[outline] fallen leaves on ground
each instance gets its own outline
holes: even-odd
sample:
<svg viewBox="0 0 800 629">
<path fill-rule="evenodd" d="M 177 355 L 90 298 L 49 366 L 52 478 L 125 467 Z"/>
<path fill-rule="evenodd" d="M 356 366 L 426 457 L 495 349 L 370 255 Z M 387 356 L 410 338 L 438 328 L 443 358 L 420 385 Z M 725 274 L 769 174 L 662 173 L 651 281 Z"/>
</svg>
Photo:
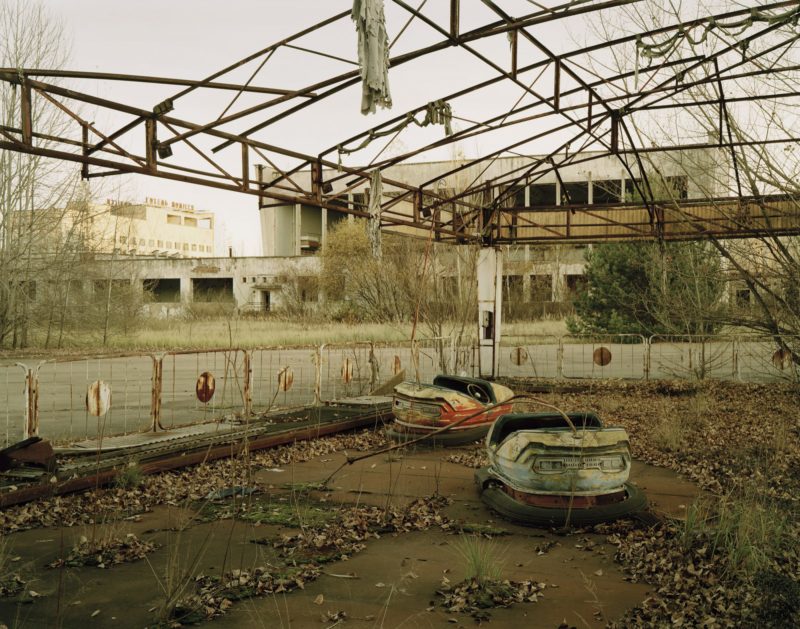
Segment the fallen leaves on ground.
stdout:
<svg viewBox="0 0 800 629">
<path fill-rule="evenodd" d="M 436 496 L 416 500 L 402 509 L 386 509 L 368 506 L 345 508 L 341 509 L 335 522 L 308 528 L 295 535 L 285 535 L 273 543 L 286 566 L 282 571 L 274 567 L 261 567 L 251 571 L 234 570 L 220 577 L 198 575 L 194 582 L 194 591 L 178 603 L 171 617 L 176 626 L 195 623 L 224 614 L 234 601 L 271 594 L 304 589 L 306 584 L 317 579 L 322 573 L 319 563 L 347 558 L 364 549 L 366 540 L 379 538 L 381 535 L 423 530 L 433 527 L 449 530 L 450 523 L 439 511 L 450 503 L 443 497 Z M 320 594 L 314 602 L 320 606 L 325 599 Z"/>
<path fill-rule="evenodd" d="M 265 450 L 249 453 L 249 461 L 243 456 L 231 459 L 222 459 L 179 470 L 144 477 L 140 486 L 131 488 L 112 487 L 83 493 L 49 498 L 7 508 L 0 511 L 0 533 L 4 534 L 40 527 L 86 525 L 145 512 L 160 504 L 180 505 L 188 501 L 201 500 L 210 493 L 232 486 L 246 486 L 252 473 L 260 469 L 268 469 L 306 461 L 335 452 L 348 451 L 369 451 L 387 444 L 383 432 L 367 431 L 335 435 Z"/>
<path fill-rule="evenodd" d="M 0 597 L 10 597 L 15 596 L 22 592 L 26 584 L 26 581 L 16 574 L 11 574 L 0 577 Z"/>
<path fill-rule="evenodd" d="M 487 466 L 489 463 L 485 448 L 481 445 L 471 449 L 462 449 L 447 456 L 445 460 L 449 462 L 466 466 L 475 469 Z"/>
<path fill-rule="evenodd" d="M 466 580 L 454 585 L 445 578 L 442 582 L 441 589 L 436 592 L 442 599 L 441 606 L 451 613 L 463 613 L 471 615 L 478 622 L 490 619 L 490 609 L 500 607 L 509 607 L 515 603 L 536 602 L 543 596 L 542 593 L 547 584 L 533 581 L 485 580 L 480 582 L 476 579 Z"/>
<path fill-rule="evenodd" d="M 140 540 L 136 535 L 130 533 L 123 537 L 115 537 L 98 540 L 91 540 L 83 535 L 66 557 L 58 559 L 47 566 L 51 568 L 87 566 L 93 566 L 103 569 L 115 564 L 133 562 L 142 559 L 149 553 L 156 549 L 156 545 L 150 542 Z"/>
<path fill-rule="evenodd" d="M 673 470 L 693 480 L 710 495 L 708 501 L 717 509 L 725 500 L 736 501 L 765 518 L 785 517 L 784 545 L 766 536 L 763 544 L 743 544 L 728 551 L 719 541 L 717 531 L 721 525 L 713 508 L 710 522 L 665 521 L 649 529 L 624 521 L 595 527 L 595 532 L 605 533 L 617 549 L 615 558 L 626 570 L 629 580 L 644 582 L 656 587 L 652 595 L 610 626 L 621 627 L 681 626 L 690 627 L 793 627 L 800 623 L 800 554 L 795 541 L 800 535 L 796 514 L 800 506 L 800 429 L 797 412 L 800 395 L 796 386 L 785 384 L 748 384 L 712 381 L 704 382 L 593 382 L 589 390 L 541 395 L 544 400 L 568 411 L 595 411 L 606 425 L 621 426 L 628 432 L 634 458 Z M 747 522 L 733 524 L 731 536 L 744 536 Z M 757 559 L 758 569 L 746 565 Z M 777 522 L 765 522 L 764 527 L 776 526 Z"/>
</svg>

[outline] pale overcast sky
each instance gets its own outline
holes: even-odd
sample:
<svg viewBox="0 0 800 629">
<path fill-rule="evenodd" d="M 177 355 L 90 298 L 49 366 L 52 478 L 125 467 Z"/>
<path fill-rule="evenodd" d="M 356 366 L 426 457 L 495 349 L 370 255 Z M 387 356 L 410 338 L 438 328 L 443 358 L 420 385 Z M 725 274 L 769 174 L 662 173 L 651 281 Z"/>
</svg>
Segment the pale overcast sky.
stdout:
<svg viewBox="0 0 800 629">
<path fill-rule="evenodd" d="M 70 0 L 43 0 L 43 4 L 62 21 L 73 48 L 68 69 L 200 79 L 286 36 L 353 6 L 351 0 Z M 359 85 L 310 108 L 292 124 L 279 123 L 253 137 L 269 142 L 313 154 L 407 109 L 429 102 L 496 73 L 476 60 L 465 60 L 464 51 L 451 49 L 422 62 L 405 64 L 389 71 L 394 108 L 366 118 L 359 113 L 360 91 Z M 255 197 L 145 177 L 127 178 L 123 195 L 135 199 L 153 196 L 185 202 L 217 212 L 229 240 L 239 255 L 256 255 L 261 252 Z M 272 58 L 254 80 L 254 85 L 294 89 L 354 68 L 344 63 L 283 49 Z M 74 82 L 74 87 L 109 99 L 149 109 L 181 88 L 116 82 Z M 485 118 L 487 112 L 507 112 L 522 92 L 518 86 L 504 85 L 453 105 L 456 114 L 469 119 Z M 349 59 L 355 58 L 357 37 L 351 20 L 341 21 L 301 42 Z M 193 96 L 178 100 L 174 116 L 198 123 L 208 122 L 219 116 L 232 96 L 232 92 L 204 93 L 201 98 Z M 557 53 L 582 44 L 589 37 L 582 18 L 535 27 L 533 32 Z M 407 29 L 392 50 L 393 55 L 442 39 L 429 27 L 416 22 Z M 479 2 L 462 2 L 462 32 L 497 18 Z M 475 43 L 475 49 L 494 58 L 510 57 L 505 36 Z M 409 18 L 409 14 L 387 1 L 387 29 L 392 40 Z M 443 25 L 447 25 L 447 0 L 428 0 L 424 12 Z M 529 0 L 502 0 L 498 3 L 508 12 L 517 15 L 537 10 Z M 469 157 L 494 148 L 483 139 L 481 146 L 474 141 L 458 148 Z M 415 141 L 430 141 L 441 136 L 440 129 L 414 130 L 409 137 Z M 526 45 L 520 47 L 520 65 L 542 59 L 541 53 Z M 243 82 L 256 67 L 252 63 L 220 81 Z M 226 130 L 243 130 L 267 117 L 262 113 Z M 235 107 L 259 102 L 257 94 L 244 95 Z M 451 154 L 446 152 L 426 157 L 444 159 Z M 236 160 L 238 149 L 234 147 L 226 152 Z M 559 4 L 553 0 L 543 0 L 542 5 Z M 416 8 L 421 0 L 407 0 Z M 614 18 L 607 13 L 594 19 Z M 371 157 L 362 153 L 355 160 Z"/>
</svg>

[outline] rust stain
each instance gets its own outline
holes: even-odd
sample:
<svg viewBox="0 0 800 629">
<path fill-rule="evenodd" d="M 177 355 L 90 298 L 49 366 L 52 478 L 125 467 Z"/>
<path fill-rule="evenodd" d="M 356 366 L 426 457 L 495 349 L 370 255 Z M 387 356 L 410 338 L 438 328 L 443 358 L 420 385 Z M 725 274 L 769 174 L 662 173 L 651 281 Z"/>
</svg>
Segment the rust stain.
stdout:
<svg viewBox="0 0 800 629">
<path fill-rule="evenodd" d="M 526 363 L 528 359 L 528 353 L 526 349 L 522 347 L 518 347 L 511 351 L 511 360 L 515 365 L 520 366 Z"/>
<path fill-rule="evenodd" d="M 350 358 L 345 358 L 342 364 L 341 371 L 342 381 L 346 384 L 350 383 L 353 379 L 353 363 Z"/>
<path fill-rule="evenodd" d="M 398 375 L 402 370 L 402 365 L 400 357 L 397 355 L 395 355 L 393 361 L 393 375 Z"/>
<path fill-rule="evenodd" d="M 780 348 L 774 352 L 772 356 L 772 362 L 775 367 L 780 370 L 785 370 L 790 366 L 791 362 L 791 352 L 783 348 Z"/>
<path fill-rule="evenodd" d="M 605 366 L 609 364 L 612 360 L 612 353 L 608 348 L 604 347 L 600 347 L 595 349 L 593 353 L 593 361 L 595 365 L 601 366 Z"/>
<path fill-rule="evenodd" d="M 208 403 L 213 398 L 215 391 L 215 379 L 212 373 L 206 371 L 199 376 L 196 385 L 196 395 L 199 401 L 203 403 Z"/>
<path fill-rule="evenodd" d="M 278 384 L 279 390 L 286 392 L 292 388 L 294 378 L 293 377 L 293 371 L 290 367 L 286 366 L 278 372 Z"/>
<path fill-rule="evenodd" d="M 97 417 L 105 415 L 111 407 L 111 386 L 101 380 L 94 382 L 88 387 L 86 397 L 86 404 L 87 412 L 91 415 Z"/>
</svg>

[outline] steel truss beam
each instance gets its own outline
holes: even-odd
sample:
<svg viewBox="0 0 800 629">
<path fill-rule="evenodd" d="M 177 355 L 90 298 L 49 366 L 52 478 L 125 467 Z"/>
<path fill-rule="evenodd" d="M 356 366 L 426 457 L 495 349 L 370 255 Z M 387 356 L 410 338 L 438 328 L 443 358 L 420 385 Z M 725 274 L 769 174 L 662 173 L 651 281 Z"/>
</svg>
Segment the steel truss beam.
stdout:
<svg viewBox="0 0 800 629">
<path fill-rule="evenodd" d="M 737 81 L 798 71 L 799 65 L 762 66 L 759 60 L 793 45 L 800 36 L 797 32 L 757 50 L 756 44 L 797 21 L 800 11 L 797 1 L 785 1 L 705 16 L 557 54 L 544 45 L 534 29 L 548 23 L 597 11 L 608 11 L 639 0 L 572 1 L 518 16 L 507 13 L 493 0 L 481 0 L 499 19 L 463 32 L 461 1 L 451 0 L 445 25 L 403 0 L 390 0 L 441 39 L 391 58 L 391 68 L 453 48 L 462 49 L 496 74 L 441 98 L 449 103 L 506 82 L 523 94 L 509 111 L 477 120 L 450 136 L 424 144 L 395 157 L 379 159 L 382 151 L 365 167 L 342 165 L 330 154 L 386 133 L 390 142 L 402 132 L 394 127 L 426 111 L 427 102 L 312 155 L 262 141 L 254 135 L 278 121 L 286 120 L 359 82 L 359 71 L 350 69 L 295 90 L 250 85 L 275 52 L 283 48 L 352 65 L 352 59 L 307 45 L 302 38 L 349 17 L 349 10 L 329 17 L 197 81 L 165 77 L 59 70 L 0 68 L 0 81 L 19 87 L 19 120 L 0 128 L 0 149 L 79 163 L 84 179 L 134 173 L 197 184 L 258 196 L 261 208 L 276 204 L 304 204 L 365 217 L 367 208 L 352 203 L 343 208 L 329 193 L 334 183 L 340 195 L 363 187 L 377 168 L 394 195 L 382 202 L 384 228 L 436 233 L 438 239 L 460 241 L 474 237 L 466 231 L 477 227 L 482 242 L 586 241 L 625 238 L 686 238 L 691 234 L 742 235 L 745 225 L 763 220 L 782 233 L 800 233 L 789 198 L 742 197 L 738 149 L 798 141 L 794 138 L 743 139 L 734 137 L 731 104 L 799 97 L 800 89 L 772 89 L 744 97 L 731 92 Z M 550 208 L 520 208 L 509 202 L 517 187 L 527 185 L 552 172 L 561 180 L 560 169 L 584 161 L 581 154 L 561 154 L 574 144 L 617 158 L 643 201 L 637 206 L 570 205 Z M 719 148 L 729 151 L 741 200 L 736 210 L 728 199 L 699 204 L 680 201 L 666 205 L 656 199 L 643 158 L 650 153 Z M 762 28 L 752 27 L 730 43 L 715 33 L 719 46 L 709 54 L 679 55 L 670 50 L 660 61 L 640 70 L 587 75 L 581 61 L 595 53 L 672 36 L 762 12 L 781 10 Z M 687 110 L 704 106 L 717 108 L 719 136 L 713 141 L 646 147 L 634 136 L 633 117 L 660 110 Z M 511 143 L 419 183 L 389 177 L 389 169 L 452 143 L 511 129 L 519 136 Z M 92 81 L 115 81 L 175 85 L 183 88 L 148 111 L 41 80 L 47 78 Z M 477 178 L 461 190 L 449 191 L 445 182 L 454 175 L 476 169 L 484 174 L 495 160 L 535 142 L 566 133 L 550 152 L 491 179 Z M 176 101 L 198 89 L 236 92 L 218 119 L 199 123 L 172 116 Z M 34 107 L 55 107 L 75 123 L 75 133 L 42 134 L 35 128 Z M 129 118 L 119 126 L 107 130 L 79 115 L 76 101 Z M 510 46 L 507 59 L 496 60 L 472 45 L 481 40 L 508 34 Z M 220 80 L 250 62 L 259 64 L 245 83 Z M 234 111 L 233 107 L 242 93 L 267 95 L 268 100 Z M 266 118 L 237 133 L 230 131 L 232 123 L 268 113 Z M 172 155 L 178 146 L 199 157 L 202 165 L 185 163 Z M 708 87 L 708 96 L 683 103 L 679 97 L 689 90 Z M 624 86 L 634 76 L 647 79 L 642 89 L 628 91 Z M 522 59 L 524 41 L 542 55 L 541 59 Z M 236 144 L 236 155 L 225 162 L 214 154 Z M 551 71 L 551 87 L 536 86 L 545 71 Z M 255 177 L 251 171 L 256 159 L 264 163 Z M 729 58 L 741 49 L 741 62 Z M 277 174 L 266 178 L 267 166 Z"/>
</svg>

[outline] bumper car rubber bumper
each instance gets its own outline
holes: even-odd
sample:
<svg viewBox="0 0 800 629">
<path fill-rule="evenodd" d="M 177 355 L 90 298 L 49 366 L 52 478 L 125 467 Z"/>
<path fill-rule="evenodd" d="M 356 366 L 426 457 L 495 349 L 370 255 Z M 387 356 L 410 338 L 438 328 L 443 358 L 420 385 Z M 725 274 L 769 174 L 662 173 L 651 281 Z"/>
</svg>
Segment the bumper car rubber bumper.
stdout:
<svg viewBox="0 0 800 629">
<path fill-rule="evenodd" d="M 630 483 L 625 483 L 624 487 L 626 495 L 625 499 L 615 503 L 579 509 L 575 508 L 571 509 L 556 507 L 543 507 L 522 503 L 511 497 L 500 485 L 499 481 L 488 473 L 488 468 L 481 468 L 475 472 L 475 480 L 478 485 L 481 497 L 485 504 L 504 517 L 514 522 L 529 526 L 559 527 L 568 525 L 583 526 L 613 521 L 620 518 L 633 515 L 645 509 L 647 505 L 647 498 L 640 488 Z"/>
<path fill-rule="evenodd" d="M 386 434 L 388 438 L 395 442 L 402 443 L 423 437 L 427 437 L 419 445 L 426 445 L 451 447 L 470 444 L 483 439 L 486 435 L 491 425 L 490 422 L 471 428 L 447 431 L 431 436 L 422 431 L 407 430 L 403 427 L 396 424 L 389 424 L 386 429 Z"/>
</svg>

